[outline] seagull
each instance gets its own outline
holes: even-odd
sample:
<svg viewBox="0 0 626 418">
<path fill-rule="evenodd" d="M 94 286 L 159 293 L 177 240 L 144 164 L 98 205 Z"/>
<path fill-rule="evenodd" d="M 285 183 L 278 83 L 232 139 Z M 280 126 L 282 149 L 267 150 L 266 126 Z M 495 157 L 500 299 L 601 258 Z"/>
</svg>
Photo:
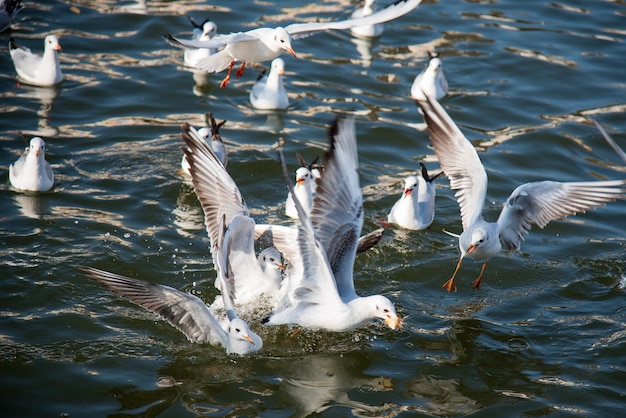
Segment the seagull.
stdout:
<svg viewBox="0 0 626 418">
<path fill-rule="evenodd" d="M 194 128 L 185 123 L 182 127 L 182 137 L 186 144 L 183 149 L 189 163 L 191 176 L 196 195 L 203 209 L 205 216 L 205 223 L 212 247 L 221 240 L 219 223 L 222 218 L 226 229 L 223 250 L 227 261 L 224 268 L 228 271 L 227 277 L 234 281 L 232 288 L 232 298 L 236 307 L 254 302 L 263 297 L 271 299 L 281 288 L 283 266 L 278 252 L 267 251 L 256 258 L 254 244 L 255 221 L 250 217 L 247 206 L 237 186 L 211 147 L 203 139 Z M 215 263 L 217 257 L 214 252 L 213 257 Z M 222 287 L 219 281 L 215 286 Z"/>
<path fill-rule="evenodd" d="M 382 35 L 384 28 L 382 22 L 377 24 L 354 26 L 350 28 L 351 34 L 356 37 L 363 38 L 374 38 Z M 365 0 L 360 2 L 361 7 L 357 7 L 351 15 L 351 19 L 356 19 L 372 15 L 376 10 L 376 0 Z"/>
<path fill-rule="evenodd" d="M 330 129 L 330 146 L 327 152 L 324 173 L 318 182 L 319 194 L 309 217 L 296 197 L 294 202 L 299 215 L 300 223 L 297 228 L 279 228 L 274 238 L 278 249 L 293 263 L 292 274 L 289 279 L 292 290 L 290 305 L 271 314 L 267 321 L 267 325 L 294 324 L 307 328 L 338 332 L 351 330 L 375 318 L 381 318 L 392 330 L 401 327 L 401 321 L 392 303 L 382 295 L 361 297 L 354 291 L 353 270 L 358 238 L 363 224 L 362 196 L 358 176 L 358 161 L 354 119 L 338 118 Z M 286 180 L 289 175 L 280 152 L 281 163 Z M 292 186 L 288 183 L 291 193 L 295 196 Z"/>
<path fill-rule="evenodd" d="M 218 130 L 228 121 L 224 120 L 221 123 L 217 123 L 212 113 L 210 112 L 205 115 L 207 123 L 210 127 L 206 126 L 197 130 L 198 135 L 206 142 L 210 143 L 211 147 L 224 167 L 227 165 L 227 156 L 223 140 Z M 189 164 L 186 156 L 184 153 L 181 162 L 181 168 L 184 174 L 191 176 L 189 169 Z"/>
<path fill-rule="evenodd" d="M 413 230 L 421 230 L 427 228 L 433 222 L 435 209 L 435 197 L 436 191 L 433 182 L 442 172 L 439 173 L 433 177 L 430 177 L 424 164 L 420 163 L 422 176 L 408 176 L 405 181 L 404 191 L 402 195 L 392 208 L 388 216 L 388 222 L 399 225 L 403 228 Z"/>
<path fill-rule="evenodd" d="M 41 137 L 33 137 L 30 141 L 29 148 L 27 148 L 22 156 L 13 164 L 9 165 L 9 179 L 12 186 L 16 189 L 27 191 L 41 192 L 50 190 L 54 183 L 54 175 L 51 166 L 45 159 L 45 143 Z"/>
<path fill-rule="evenodd" d="M 306 213 L 309 213 L 313 204 L 314 192 L 314 179 L 310 169 L 305 166 L 301 166 L 296 171 L 295 178 L 296 182 L 293 188 L 295 194 Z M 289 217 L 296 219 L 299 218 L 298 213 L 295 206 L 292 192 L 290 191 L 287 196 L 285 206 L 285 214 Z"/>
<path fill-rule="evenodd" d="M 626 163 L 626 154 L 624 151 L 606 131 L 602 125 L 594 118 L 592 118 L 593 123 L 594 123 L 604 138 L 605 140 L 624 162 Z"/>
<path fill-rule="evenodd" d="M 287 109 L 289 105 L 289 101 L 283 81 L 284 69 L 284 61 L 280 58 L 275 58 L 272 62 L 269 74 L 265 76 L 265 71 L 261 74 L 251 89 L 249 97 L 250 102 L 254 108 L 266 110 Z"/>
<path fill-rule="evenodd" d="M 228 73 L 219 86 L 224 88 L 228 85 L 233 67 L 237 61 L 241 62 L 241 66 L 236 72 L 237 78 L 241 77 L 245 68 L 246 62 L 262 62 L 272 60 L 287 52 L 295 57 L 296 53 L 292 47 L 292 41 L 306 37 L 326 30 L 345 30 L 352 27 L 386 22 L 397 18 L 413 10 L 420 4 L 421 0 L 396 0 L 395 2 L 373 14 L 362 18 L 331 22 L 294 23 L 286 26 L 273 28 L 265 27 L 253 29 L 249 31 L 216 36 L 208 41 L 184 40 L 175 38 L 170 34 L 164 34 L 164 39 L 172 46 L 183 48 L 217 48 L 224 47 L 221 51 L 197 62 L 196 66 L 210 73 L 220 72 L 228 68 Z"/>
<path fill-rule="evenodd" d="M 15 69 L 20 79 L 25 83 L 37 86 L 52 86 L 60 83 L 63 79 L 63 75 L 61 69 L 57 52 L 62 49 L 55 35 L 48 35 L 45 39 L 44 44 L 45 46 L 43 56 L 39 56 L 31 52 L 28 48 L 18 46 L 12 37 L 9 42 L 10 55 L 13 61 Z"/>
<path fill-rule="evenodd" d="M 431 142 L 444 172 L 449 179 L 460 207 L 463 231 L 458 237 L 461 255 L 453 275 L 443 286 L 449 292 L 456 289 L 454 279 L 466 255 L 483 262 L 480 274 L 473 283 L 474 288 L 479 289 L 484 271 L 489 259 L 498 254 L 503 247 L 507 250 L 519 250 L 521 243 L 534 223 L 542 229 L 551 221 L 591 209 L 626 196 L 626 180 L 578 182 L 541 181 L 526 183 L 516 188 L 508 198 L 496 222 L 488 222 L 483 219 L 482 214 L 488 183 L 487 175 L 475 149 L 435 98 L 426 94 L 426 101 L 416 101 L 424 115 Z"/>
<path fill-rule="evenodd" d="M 21 0 L 0 0 L 0 32 L 2 32 L 9 28 L 11 24 L 13 18 L 15 18 L 18 13 L 23 7 L 21 4 Z"/>
<path fill-rule="evenodd" d="M 448 90 L 448 85 L 444 74 L 442 60 L 435 54 L 429 51 L 429 61 L 427 67 L 419 74 L 415 78 L 411 88 L 411 97 L 415 100 L 426 100 L 424 93 L 439 100 L 447 94 Z"/>
<path fill-rule="evenodd" d="M 197 41 L 207 41 L 213 38 L 217 32 L 217 25 L 209 19 L 204 20 L 200 25 L 190 17 L 188 17 L 189 20 L 194 27 L 192 37 L 191 39 Z M 217 48 L 199 48 L 195 49 L 184 49 L 184 61 L 185 65 L 196 68 L 195 64 L 201 59 L 205 58 L 217 52 Z"/>
<path fill-rule="evenodd" d="M 212 345 L 225 347 L 227 354 L 247 355 L 260 351 L 264 345 L 260 336 L 251 331 L 247 323 L 243 320 L 238 318 L 229 299 L 229 292 L 223 292 L 224 303 L 228 307 L 228 315 L 229 321 L 224 329 L 204 302 L 195 295 L 183 292 L 168 286 L 131 278 L 91 267 L 80 267 L 88 277 L 104 286 L 114 293 L 158 315 L 184 334 L 191 343 L 208 343 Z M 218 276 L 221 274 L 218 268 Z"/>
</svg>

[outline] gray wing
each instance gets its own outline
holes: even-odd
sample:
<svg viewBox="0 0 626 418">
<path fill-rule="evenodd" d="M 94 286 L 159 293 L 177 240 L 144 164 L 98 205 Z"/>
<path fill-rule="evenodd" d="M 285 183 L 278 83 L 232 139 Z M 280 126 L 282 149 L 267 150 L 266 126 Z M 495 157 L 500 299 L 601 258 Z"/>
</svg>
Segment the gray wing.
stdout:
<svg viewBox="0 0 626 418">
<path fill-rule="evenodd" d="M 26 160 L 26 158 L 28 154 L 28 148 L 27 148 L 25 153 L 20 156 L 20 158 L 10 166 L 10 171 L 11 169 L 12 176 L 16 178 L 20 176 L 23 170 L 23 167 Z"/>
<path fill-rule="evenodd" d="M 218 223 L 221 217 L 225 215 L 225 225 L 229 224 L 234 216 L 239 215 L 248 216 L 249 212 L 244 200 L 236 184 L 210 146 L 197 132 L 193 127 L 185 123 L 182 127 L 182 137 L 187 145 L 183 150 L 190 165 L 190 172 L 196 195 L 204 211 L 206 228 L 213 246 L 217 242 L 220 231 Z"/>
<path fill-rule="evenodd" d="M 626 164 L 626 154 L 623 150 L 613 139 L 606 131 L 602 125 L 596 120 L 592 118 L 592 120 L 603 136 L 605 140 L 613 149 Z"/>
<path fill-rule="evenodd" d="M 300 39 L 322 31 L 333 30 L 342 30 L 349 29 L 356 26 L 371 25 L 379 23 L 383 23 L 400 17 L 414 9 L 421 3 L 421 0 L 396 0 L 396 1 L 368 16 L 360 18 L 331 22 L 322 22 L 300 23 L 292 24 L 285 27 L 285 29 L 293 39 Z"/>
<path fill-rule="evenodd" d="M 542 228 L 551 221 L 591 209 L 625 197 L 626 189 L 626 180 L 616 180 L 614 181 L 578 182 L 563 183 L 552 181 L 533 182 L 524 184 L 515 189 L 506 202 L 497 222 L 501 241 L 507 250 L 518 250 L 533 223 Z"/>
<path fill-rule="evenodd" d="M 377 245 L 380 240 L 381 240 L 383 235 L 385 231 L 385 228 L 380 228 L 361 236 L 358 241 L 357 253 L 361 253 L 366 251 Z"/>
<path fill-rule="evenodd" d="M 17 45 L 14 40 L 10 37 L 9 45 L 10 55 L 14 63 L 15 68 L 25 74 L 31 77 L 34 77 L 34 72 L 38 67 L 42 59 L 42 57 L 31 52 L 29 48 Z"/>
<path fill-rule="evenodd" d="M 344 300 L 355 297 L 353 278 L 353 268 L 356 251 L 364 220 L 362 194 L 359 181 L 357 144 L 355 130 L 355 122 L 353 118 L 337 118 L 329 131 L 330 146 L 326 153 L 326 159 L 323 177 L 317 180 L 317 195 L 314 199 L 310 217 L 318 238 L 326 252 L 327 257 L 336 280 L 339 293 Z"/>
<path fill-rule="evenodd" d="M 165 41 L 172 46 L 180 48 L 193 49 L 203 48 L 210 49 L 216 49 L 233 42 L 250 41 L 258 41 L 257 37 L 248 33 L 250 32 L 237 32 L 235 33 L 218 35 L 208 40 L 203 41 L 192 39 L 179 39 L 168 33 L 162 35 Z"/>
<path fill-rule="evenodd" d="M 81 269 L 88 277 L 104 286 L 114 293 L 158 315 L 180 331 L 192 342 L 199 343 L 209 343 L 213 345 L 221 345 L 227 348 L 227 335 L 213 316 L 203 301 L 197 297 L 166 286 L 127 277 L 90 267 L 81 267 Z"/>
<path fill-rule="evenodd" d="M 488 180 L 486 172 L 474 147 L 463 134 L 455 123 L 435 98 L 425 95 L 428 101 L 415 101 L 423 112 L 431 142 L 438 158 L 442 169 L 448 178 L 452 189 L 457 191 L 455 196 L 459 205 L 464 231 L 476 218 L 481 216 L 485 200 Z"/>
</svg>

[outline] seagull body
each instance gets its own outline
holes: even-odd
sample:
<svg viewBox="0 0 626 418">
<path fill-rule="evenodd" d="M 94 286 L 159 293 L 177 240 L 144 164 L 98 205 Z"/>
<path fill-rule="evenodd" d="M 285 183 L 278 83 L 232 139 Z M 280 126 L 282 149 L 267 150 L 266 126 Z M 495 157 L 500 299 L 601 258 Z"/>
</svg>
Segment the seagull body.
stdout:
<svg viewBox="0 0 626 418">
<path fill-rule="evenodd" d="M 330 130 L 330 147 L 327 153 L 324 173 L 318 183 L 319 194 L 309 216 L 296 198 L 294 202 L 299 215 L 300 223 L 297 228 L 278 228 L 274 243 L 290 262 L 289 279 L 291 288 L 290 299 L 291 305 L 272 314 L 267 323 L 271 325 L 294 324 L 307 328 L 335 331 L 348 331 L 376 318 L 383 319 L 390 328 L 395 329 L 402 325 L 392 303 L 384 296 L 378 295 L 359 297 L 354 289 L 353 270 L 357 244 L 363 223 L 362 197 L 358 177 L 358 162 L 354 119 L 338 119 Z M 283 169 L 287 179 L 288 175 L 283 162 Z"/>
<path fill-rule="evenodd" d="M 0 0 L 0 32 L 2 32 L 9 28 L 13 19 L 23 7 L 21 4 L 21 0 Z"/>
<path fill-rule="evenodd" d="M 289 104 L 289 100 L 287 94 L 283 81 L 284 69 L 284 61 L 280 58 L 275 58 L 272 62 L 269 74 L 261 74 L 251 89 L 249 97 L 250 102 L 254 108 L 267 110 L 284 109 L 288 108 Z"/>
<path fill-rule="evenodd" d="M 433 182 L 438 175 L 432 178 L 429 176 L 425 166 L 421 162 L 422 176 L 409 176 L 405 181 L 404 191 L 402 195 L 392 208 L 388 216 L 388 222 L 399 225 L 403 228 L 413 230 L 421 230 L 427 228 L 434 221 L 435 205 L 435 197 L 436 191 Z"/>
<path fill-rule="evenodd" d="M 167 286 L 127 277 L 90 267 L 81 267 L 88 277 L 104 286 L 114 293 L 158 315 L 184 334 L 191 343 L 207 343 L 212 345 L 225 347 L 227 354 L 235 354 L 244 355 L 259 351 L 263 345 L 260 337 L 250 330 L 246 322 L 234 316 L 230 317 L 226 329 L 222 327 L 204 302 L 198 297 Z"/>
<path fill-rule="evenodd" d="M 12 37 L 9 42 L 10 55 L 13 61 L 15 69 L 20 79 L 25 83 L 37 86 L 52 86 L 60 83 L 63 79 L 63 75 L 61 69 L 57 52 L 62 49 L 55 35 L 49 35 L 45 38 L 44 45 L 44 52 L 41 57 L 33 53 L 27 48 L 18 46 Z"/>
<path fill-rule="evenodd" d="M 207 113 L 207 121 L 210 125 L 210 127 L 204 127 L 197 130 L 197 134 L 206 142 L 209 144 L 220 161 L 225 167 L 227 164 L 227 155 L 223 140 L 220 134 L 219 129 L 227 122 L 225 120 L 219 123 L 216 122 L 212 113 Z M 190 176 L 189 165 L 186 155 L 184 153 L 181 162 L 181 168 L 184 174 Z"/>
<path fill-rule="evenodd" d="M 29 147 L 25 152 L 16 162 L 9 167 L 9 177 L 11 185 L 16 189 L 28 191 L 41 192 L 50 190 L 54 183 L 54 175 L 50 165 L 45 159 L 45 142 L 39 137 L 32 137 Z"/>
<path fill-rule="evenodd" d="M 427 67 L 419 74 L 415 78 L 411 88 L 411 97 L 415 100 L 426 100 L 425 94 L 431 97 L 435 97 L 438 101 L 448 93 L 448 84 L 443 71 L 443 65 L 441 59 L 434 55 L 429 53 L 430 58 Z"/>
<path fill-rule="evenodd" d="M 296 174 L 295 176 L 296 182 L 293 188 L 295 194 L 306 213 L 310 213 L 313 202 L 314 178 L 309 168 L 301 166 L 296 170 Z M 289 217 L 296 219 L 299 218 L 291 192 L 289 192 L 285 204 L 285 214 Z"/>
<path fill-rule="evenodd" d="M 202 41 L 208 41 L 216 35 L 217 31 L 217 25 L 208 19 L 200 24 L 196 23 L 190 16 L 189 19 L 194 28 L 191 40 Z M 194 49 L 184 49 L 184 62 L 187 66 L 196 68 L 196 63 L 201 59 L 203 59 L 217 52 L 217 48 L 198 48 Z"/>
<path fill-rule="evenodd" d="M 356 37 L 363 38 L 374 38 L 382 35 L 384 28 L 382 23 L 356 26 L 350 27 L 351 34 Z M 356 19 L 372 15 L 376 10 L 376 0 L 364 0 L 362 7 L 358 7 L 351 15 L 351 19 Z"/>
<path fill-rule="evenodd" d="M 342 21 L 328 22 L 294 23 L 284 27 L 269 28 L 265 27 L 253 29 L 249 31 L 217 36 L 208 41 L 180 40 L 169 34 L 164 35 L 165 40 L 173 46 L 185 48 L 224 48 L 220 51 L 197 62 L 198 67 L 210 73 L 223 71 L 228 68 L 228 73 L 219 86 L 223 88 L 228 85 L 234 64 L 238 61 L 242 63 L 236 74 L 239 78 L 243 73 L 246 62 L 262 62 L 272 60 L 287 52 L 295 57 L 296 53 L 292 47 L 292 40 L 300 39 L 326 30 L 345 30 L 355 26 L 360 26 L 386 22 L 402 16 L 417 7 L 422 0 L 396 0 L 395 2 L 373 14 L 357 19 L 350 19 Z"/>
<path fill-rule="evenodd" d="M 465 256 L 469 256 L 483 262 L 480 274 L 473 284 L 474 288 L 479 288 L 482 276 L 488 260 L 499 253 L 503 247 L 507 250 L 519 250 L 521 243 L 534 223 L 542 229 L 551 221 L 591 209 L 626 196 L 626 180 L 581 182 L 567 182 L 545 181 L 526 183 L 516 188 L 508 198 L 496 222 L 488 222 L 483 219 L 482 213 L 486 195 L 488 179 L 484 168 L 475 149 L 435 98 L 426 95 L 428 101 L 417 101 L 426 121 L 431 142 L 443 170 L 449 179 L 460 207 L 463 231 L 458 237 L 461 256 L 453 275 L 443 286 L 447 291 L 456 290 L 454 279 Z"/>
<path fill-rule="evenodd" d="M 255 221 L 249 216 L 249 211 L 237 186 L 211 147 L 200 137 L 195 129 L 187 124 L 183 124 L 183 139 L 187 145 L 183 148 L 190 166 L 190 172 L 196 195 L 204 211 L 206 227 L 213 249 L 218 242 L 223 241 L 222 248 L 224 270 L 226 279 L 230 282 L 229 287 L 232 291 L 232 299 L 235 306 L 240 306 L 251 303 L 264 296 L 270 299 L 280 290 L 283 266 L 278 253 L 267 251 L 256 258 L 254 244 Z M 225 225 L 224 239 L 221 236 L 220 221 Z M 213 252 L 214 264 L 218 264 L 217 255 Z M 223 291 L 222 284 L 219 282 L 215 285 Z"/>
</svg>

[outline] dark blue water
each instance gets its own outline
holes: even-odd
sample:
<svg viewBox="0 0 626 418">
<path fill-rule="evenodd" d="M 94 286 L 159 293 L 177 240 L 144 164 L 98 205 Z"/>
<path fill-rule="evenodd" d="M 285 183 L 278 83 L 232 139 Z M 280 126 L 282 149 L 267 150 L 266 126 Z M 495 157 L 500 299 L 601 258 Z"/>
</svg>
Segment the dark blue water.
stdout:
<svg viewBox="0 0 626 418">
<path fill-rule="evenodd" d="M 626 399 L 624 388 L 626 345 L 625 255 L 626 205 L 624 201 L 532 231 L 518 253 L 505 253 L 489 262 L 480 292 L 470 287 L 481 265 L 467 260 L 458 276 L 458 292 L 449 295 L 441 287 L 459 259 L 456 241 L 441 230 L 461 231 L 458 207 L 446 179 L 438 180 L 435 223 L 427 230 L 414 233 L 391 228 L 377 248 L 358 257 L 355 268 L 356 289 L 363 295 L 379 293 L 390 297 L 405 320 L 405 329 L 396 333 L 375 322 L 346 334 L 307 332 L 294 336 L 288 328 L 258 328 L 266 343 L 263 352 L 248 358 L 227 357 L 220 348 L 190 344 L 183 335 L 148 312 L 116 297 L 84 277 L 76 266 L 89 265 L 185 290 L 211 302 L 217 293 L 201 209 L 188 182 L 180 175 L 180 123 L 202 126 L 205 111 L 228 121 L 222 132 L 229 150 L 229 171 L 238 184 L 257 222 L 290 223 L 282 214 L 286 190 L 273 145 L 282 137 L 290 168 L 297 167 L 296 151 L 311 160 L 326 147 L 326 128 L 337 112 L 356 114 L 367 231 L 376 228 L 400 194 L 404 176 L 417 171 L 421 160 L 434 172 L 439 168 L 425 131 L 415 128 L 423 121 L 409 95 L 410 85 L 427 61 L 427 50 L 436 49 L 441 55 L 451 91 L 442 103 L 479 152 L 490 179 L 485 217 L 495 221 L 503 200 L 521 182 L 545 179 L 576 181 L 625 178 L 626 170 L 588 118 L 595 116 L 626 149 L 625 6 L 619 1 L 538 2 L 502 1 L 427 1 L 409 15 L 386 25 L 385 33 L 361 54 L 348 33 L 327 33 L 293 42 L 299 58 L 285 57 L 287 87 L 293 106 L 285 112 L 261 113 L 250 108 L 247 95 L 261 65 L 250 65 L 242 78 L 219 90 L 222 74 L 196 78 L 182 66 L 182 52 L 163 43 L 162 32 L 188 37 L 191 29 L 185 15 L 215 20 L 221 33 L 306 20 L 347 18 L 352 8 L 351 1 L 305 2 L 87 1 L 28 2 L 10 32 L 0 33 L 0 167 L 5 178 L 0 186 L 0 412 L 7 417 L 46 416 L 361 416 L 622 416 Z M 66 79 L 57 90 L 17 85 L 8 51 L 9 36 L 38 52 L 49 32 L 58 35 L 63 49 L 60 58 Z M 10 190 L 7 171 L 25 147 L 17 131 L 44 137 L 58 183 L 52 191 L 35 197 Z"/>
</svg>

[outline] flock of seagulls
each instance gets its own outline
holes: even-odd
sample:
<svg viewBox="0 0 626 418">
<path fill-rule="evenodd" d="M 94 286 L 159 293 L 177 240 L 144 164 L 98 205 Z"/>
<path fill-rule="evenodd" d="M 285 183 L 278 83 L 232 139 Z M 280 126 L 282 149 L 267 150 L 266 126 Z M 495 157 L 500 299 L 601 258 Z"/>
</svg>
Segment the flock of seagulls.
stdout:
<svg viewBox="0 0 626 418">
<path fill-rule="evenodd" d="M 256 224 L 237 185 L 227 170 L 227 152 L 219 130 L 227 121 L 217 122 L 211 113 L 206 114 L 206 126 L 198 129 L 186 123 L 182 124 L 183 154 L 180 171 L 189 177 L 204 214 L 219 294 L 209 306 L 201 298 L 164 285 L 127 277 L 91 267 L 80 267 L 84 274 L 116 294 L 160 316 L 184 334 L 190 342 L 222 346 L 228 354 L 248 355 L 263 350 L 263 339 L 248 325 L 267 327 L 288 324 L 309 329 L 345 332 L 377 319 L 396 331 L 403 323 L 392 301 L 383 295 L 359 295 L 354 283 L 354 265 L 357 254 L 374 246 L 382 237 L 384 227 L 362 236 L 364 217 L 363 198 L 359 181 L 359 166 L 355 119 L 339 115 L 328 129 L 328 146 L 321 164 L 317 158 L 309 164 L 300 156 L 293 186 L 280 149 L 279 156 L 288 191 L 285 203 L 285 216 L 294 220 L 292 225 Z M 487 174 L 475 149 L 439 102 L 449 91 L 441 60 L 431 53 L 428 64 L 411 85 L 410 94 L 424 118 L 431 143 L 442 169 L 433 177 L 422 162 L 419 173 L 406 177 L 402 194 L 390 210 L 386 222 L 408 230 L 428 229 L 435 217 L 436 179 L 443 174 L 448 178 L 459 205 L 463 231 L 457 235 L 461 256 L 451 277 L 443 286 L 448 292 L 456 290 L 455 279 L 465 256 L 484 262 L 473 287 L 479 289 L 487 262 L 502 250 L 517 250 L 533 225 L 543 228 L 551 221 L 598 207 L 626 196 L 626 180 L 575 182 L 540 181 L 519 185 L 508 198 L 496 223 L 484 220 L 482 213 L 487 191 Z M 193 37 L 186 40 L 164 35 L 169 44 L 184 48 L 183 64 L 209 73 L 229 70 L 219 86 L 228 86 L 235 63 L 242 63 L 235 76 L 241 77 L 247 63 L 271 61 L 270 73 L 262 74 L 252 87 L 248 98 L 253 107 L 266 110 L 289 109 L 289 98 L 283 82 L 285 63 L 279 56 L 286 52 L 295 57 L 292 41 L 323 31 L 350 30 L 354 37 L 379 37 L 383 31 L 383 24 L 415 9 L 422 0 L 399 0 L 379 10 L 374 0 L 365 0 L 362 8 L 355 11 L 348 20 L 319 23 L 298 23 L 276 28 L 264 28 L 218 36 L 216 24 L 208 19 L 199 24 L 192 19 Z M 38 86 L 52 86 L 64 80 L 57 53 L 61 48 L 55 35 L 47 35 L 41 57 L 10 40 L 10 52 L 19 81 Z M 8 168 L 11 186 L 18 191 L 45 192 L 54 187 L 54 173 L 45 158 L 45 141 L 35 136 L 22 156 Z M 20 1 L 1 1 L 0 6 L 0 26 L 4 31 L 21 7 Z M 594 120 L 604 138 L 626 162 L 626 155 L 599 123 Z M 258 255 L 254 247 L 266 246 Z"/>
</svg>

